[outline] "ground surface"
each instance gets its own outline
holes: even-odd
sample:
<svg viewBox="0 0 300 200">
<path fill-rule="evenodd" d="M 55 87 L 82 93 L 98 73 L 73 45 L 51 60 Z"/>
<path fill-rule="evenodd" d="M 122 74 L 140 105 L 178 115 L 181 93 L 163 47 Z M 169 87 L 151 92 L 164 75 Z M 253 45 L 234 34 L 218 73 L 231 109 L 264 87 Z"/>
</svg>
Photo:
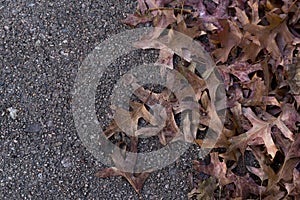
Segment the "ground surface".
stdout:
<svg viewBox="0 0 300 200">
<path fill-rule="evenodd" d="M 95 46 L 110 36 L 126 29 L 119 20 L 124 18 L 126 13 L 132 13 L 137 6 L 131 1 L 111 1 L 107 0 L 91 1 L 42 1 L 25 1 L 0 1 L 0 8 L 0 199 L 139 199 L 137 195 L 126 180 L 120 177 L 108 179 L 100 179 L 94 176 L 98 169 L 105 167 L 92 156 L 85 148 L 78 137 L 72 117 L 71 106 L 71 94 L 77 71 L 85 57 L 92 51 Z M 191 152 L 181 157 L 179 161 L 159 171 L 154 172 L 146 182 L 141 195 L 144 199 L 186 199 L 191 187 L 188 181 L 191 170 Z M 8 107 L 18 110 L 16 120 L 9 116 Z M 133 53 L 127 59 L 126 66 L 137 59 Z M 98 95 L 101 103 L 101 91 Z M 102 113 L 100 105 L 98 115 Z"/>
</svg>

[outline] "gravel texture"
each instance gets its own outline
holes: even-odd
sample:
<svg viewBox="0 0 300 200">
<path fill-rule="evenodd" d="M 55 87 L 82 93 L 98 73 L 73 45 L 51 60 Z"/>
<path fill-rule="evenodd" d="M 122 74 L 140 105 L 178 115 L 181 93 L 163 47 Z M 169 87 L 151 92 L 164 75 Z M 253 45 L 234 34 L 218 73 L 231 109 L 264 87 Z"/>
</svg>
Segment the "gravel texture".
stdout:
<svg viewBox="0 0 300 200">
<path fill-rule="evenodd" d="M 57 1 L 12 0 L 12 1 L 0 1 L 0 199 L 146 199 L 187 199 L 187 193 L 192 189 L 188 179 L 191 172 L 191 158 L 197 154 L 190 151 L 182 156 L 178 161 L 158 171 L 152 173 L 146 183 L 139 197 L 123 177 L 116 177 L 108 179 L 100 179 L 94 176 L 97 171 L 105 166 L 96 160 L 83 146 L 77 134 L 71 113 L 71 94 L 78 69 L 84 59 L 94 48 L 98 44 L 110 36 L 128 29 L 119 21 L 129 13 L 134 12 L 136 6 L 134 1 L 113 0 Z M 111 66 L 118 66 L 115 71 L 116 75 L 128 65 L 135 65 L 138 57 L 153 59 L 156 55 L 140 55 L 142 52 L 135 52 L 127 56 L 126 62 L 117 63 Z M 101 103 L 107 96 L 100 91 L 109 91 L 109 84 L 105 84 L 98 92 L 97 102 Z M 99 120 L 106 114 L 105 103 L 96 106 Z"/>
</svg>

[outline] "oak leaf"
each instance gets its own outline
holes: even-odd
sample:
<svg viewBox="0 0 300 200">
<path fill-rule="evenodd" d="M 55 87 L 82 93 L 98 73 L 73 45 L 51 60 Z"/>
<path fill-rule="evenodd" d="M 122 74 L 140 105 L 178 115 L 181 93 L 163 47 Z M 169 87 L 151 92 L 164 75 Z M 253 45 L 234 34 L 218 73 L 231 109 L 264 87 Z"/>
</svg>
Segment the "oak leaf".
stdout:
<svg viewBox="0 0 300 200">
<path fill-rule="evenodd" d="M 271 130 L 272 126 L 276 125 L 282 132 L 286 137 L 293 141 L 293 133 L 282 123 L 280 119 L 273 118 L 272 120 L 267 121 L 263 121 L 256 116 L 252 111 L 250 108 L 247 108 L 243 109 L 243 115 L 252 123 L 253 127 L 245 133 L 242 134 L 238 136 L 236 136 L 230 139 L 231 144 L 229 148 L 229 151 L 234 150 L 232 149 L 239 148 L 243 154 L 247 147 L 247 146 L 252 145 L 257 145 L 264 144 L 266 147 L 268 153 L 270 154 L 271 158 L 274 158 L 276 153 L 278 150 L 277 146 L 275 144 L 271 135 Z"/>
<path fill-rule="evenodd" d="M 254 182 L 252 178 L 249 177 L 249 175 L 241 176 L 236 175 L 232 171 L 228 170 L 226 165 L 224 161 L 222 163 L 219 159 L 218 153 L 214 152 L 215 153 L 210 153 L 211 161 L 209 165 L 206 165 L 202 164 L 198 161 L 193 160 L 193 168 L 198 171 L 200 171 L 207 174 L 212 176 L 218 179 L 219 185 L 223 187 L 224 186 L 231 183 L 234 183 L 235 189 L 233 192 L 232 197 L 239 198 L 245 198 L 251 193 L 259 195 L 263 192 L 265 188 L 258 185 Z"/>
<path fill-rule="evenodd" d="M 292 53 L 295 48 L 295 42 L 299 43 L 300 41 L 292 34 L 287 26 L 287 17 L 285 16 L 283 17 L 271 12 L 266 13 L 266 18 L 269 23 L 270 24 L 266 26 L 258 25 L 259 21 L 257 17 L 258 7 L 253 5 L 252 9 L 255 12 L 251 14 L 253 19 L 250 24 L 248 19 L 247 21 L 245 12 L 238 8 L 235 9 L 241 19 L 242 27 L 244 31 L 251 34 L 244 34 L 243 41 L 239 46 L 243 48 L 243 53 L 248 56 L 244 56 L 244 60 L 249 57 L 253 60 L 261 50 L 265 48 L 271 55 L 273 59 L 280 63 L 283 59 L 288 63 L 292 62 Z M 247 42 L 247 40 L 251 41 L 253 42 Z"/>
<path fill-rule="evenodd" d="M 278 173 L 274 176 L 270 177 L 269 181 L 268 182 L 267 190 L 271 190 L 277 183 L 281 181 L 284 183 L 289 183 L 293 181 L 293 176 L 294 170 L 299 163 L 300 161 L 300 150 L 299 152 L 300 146 L 300 138 L 298 134 L 295 140 L 295 141 L 290 144 L 286 144 L 289 145 L 288 150 L 285 154 L 285 158 L 283 164 Z"/>
<path fill-rule="evenodd" d="M 223 30 L 218 33 L 214 36 L 211 38 L 215 40 L 220 41 L 222 48 L 216 49 L 213 53 L 213 54 L 216 58 L 216 62 L 218 63 L 219 62 L 223 63 L 227 61 L 229 55 L 232 48 L 239 45 L 241 41 L 242 36 L 243 36 L 239 28 L 234 21 L 228 20 L 220 20 L 220 21 L 221 26 L 222 24 Z"/>
<path fill-rule="evenodd" d="M 230 75 L 234 75 L 236 77 L 242 82 L 246 82 L 250 81 L 250 79 L 249 74 L 254 72 L 257 71 L 262 70 L 262 68 L 260 64 L 254 64 L 252 65 L 246 62 L 235 62 L 235 63 L 228 66 L 223 65 L 219 66 L 218 67 L 221 74 L 223 78 L 224 83 L 226 87 L 227 90 L 231 82 Z"/>
<path fill-rule="evenodd" d="M 215 153 L 210 153 L 210 158 L 211 160 L 209 165 L 202 164 L 198 161 L 194 160 L 193 163 L 193 167 L 196 171 L 200 171 L 207 174 L 215 177 L 218 178 L 219 184 L 222 186 L 226 185 L 232 182 L 227 176 L 227 168 L 225 162 L 221 162 L 219 159 L 218 153 L 214 152 Z"/>
<path fill-rule="evenodd" d="M 130 151 L 132 152 L 126 152 L 126 155 L 123 155 L 122 151 L 119 147 L 115 147 L 111 157 L 115 165 L 114 167 L 106 168 L 102 169 L 96 173 L 96 176 L 101 178 L 105 178 L 115 176 L 123 176 L 132 186 L 137 193 L 139 193 L 142 188 L 144 183 L 150 174 L 150 171 L 146 171 L 141 173 L 135 173 L 135 167 L 137 159 L 137 148 L 138 138 L 136 137 L 131 137 L 131 144 Z"/>
</svg>

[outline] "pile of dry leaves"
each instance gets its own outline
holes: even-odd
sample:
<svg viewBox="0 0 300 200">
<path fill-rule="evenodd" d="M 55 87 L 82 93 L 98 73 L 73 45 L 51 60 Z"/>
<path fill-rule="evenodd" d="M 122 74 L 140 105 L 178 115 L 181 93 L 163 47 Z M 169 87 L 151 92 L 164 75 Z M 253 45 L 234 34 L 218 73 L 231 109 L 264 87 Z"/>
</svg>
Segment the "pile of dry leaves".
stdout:
<svg viewBox="0 0 300 200">
<path fill-rule="evenodd" d="M 106 137 L 115 141 L 124 150 L 113 153 L 112 158 L 116 166 L 101 170 L 97 175 L 102 178 L 117 175 L 124 176 L 138 193 L 149 174 L 148 171 L 136 173 L 125 172 L 121 169 L 134 169 L 136 157 L 126 155 L 126 151 L 138 152 L 138 135 L 158 136 L 160 143 L 165 145 L 173 141 L 181 140 L 203 146 L 203 142 L 199 134 L 206 132 L 212 118 L 216 123 L 211 127 L 219 136 L 214 148 L 206 159 L 193 161 L 197 181 L 189 196 L 195 196 L 199 199 L 300 199 L 300 93 L 300 2 L 296 0 L 188 0 L 138 0 L 137 12 L 128 16 L 123 22 L 134 27 L 139 24 L 150 23 L 157 28 L 142 42 L 134 45 L 144 49 L 152 48 L 161 50 L 158 62 L 178 71 L 188 81 L 195 93 L 196 100 L 190 101 L 188 88 L 180 88 L 180 80 L 175 77 L 166 77 L 183 93 L 175 96 L 170 87 L 155 91 L 149 87 L 142 87 L 132 78 L 128 83 L 135 87 L 134 99 L 130 102 L 130 111 L 131 123 L 121 121 L 128 112 L 117 108 L 121 123 L 128 124 L 128 129 L 134 133 L 129 136 L 123 133 L 117 125 L 116 121 L 112 121 L 105 131 Z M 175 32 L 180 32 L 199 42 L 210 55 L 216 64 L 206 63 L 206 69 L 215 68 L 221 76 L 226 93 L 226 116 L 216 115 L 216 108 L 211 101 L 216 91 L 210 91 L 205 79 L 198 74 L 193 62 L 193 56 L 201 57 L 200 52 L 191 45 L 187 45 L 177 41 Z M 176 116 L 179 112 L 182 117 L 183 129 L 179 128 Z M 165 113 L 160 113 L 155 107 L 159 104 L 165 108 Z M 140 126 L 141 121 L 146 124 L 152 124 L 151 129 Z M 161 28 L 169 28 L 167 34 L 163 35 Z M 220 129 L 219 124 L 224 121 L 224 126 Z M 244 161 L 252 157 L 254 162 Z M 176 49 L 182 50 L 180 54 Z M 182 102 L 178 107 L 178 102 Z"/>
</svg>

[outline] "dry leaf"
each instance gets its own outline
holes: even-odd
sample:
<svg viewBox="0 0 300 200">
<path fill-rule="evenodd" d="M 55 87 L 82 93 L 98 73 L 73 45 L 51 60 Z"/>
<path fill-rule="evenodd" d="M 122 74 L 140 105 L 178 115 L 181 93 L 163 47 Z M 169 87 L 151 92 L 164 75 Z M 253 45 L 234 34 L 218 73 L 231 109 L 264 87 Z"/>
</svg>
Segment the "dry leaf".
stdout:
<svg viewBox="0 0 300 200">
<path fill-rule="evenodd" d="M 216 35 L 216 36 L 212 38 L 221 42 L 222 48 L 216 49 L 213 53 L 213 54 L 216 58 L 216 59 L 217 64 L 219 62 L 224 63 L 227 61 L 229 54 L 233 47 L 238 46 L 239 43 L 241 42 L 242 34 L 239 29 L 237 25 L 232 21 L 228 20 L 221 20 L 220 22 L 223 28 L 223 30 Z"/>
<path fill-rule="evenodd" d="M 126 19 L 122 20 L 123 23 L 133 26 L 137 26 L 139 24 L 145 23 L 149 22 L 153 20 L 153 16 L 151 15 L 143 15 L 135 14 L 131 14 L 129 15 L 128 15 Z"/>
<path fill-rule="evenodd" d="M 217 188 L 218 187 L 216 178 L 212 177 L 210 177 L 207 179 L 202 181 L 198 186 L 198 188 L 193 189 L 188 195 L 189 198 L 191 198 L 194 196 L 195 196 L 200 200 L 213 200 L 214 198 L 214 192 Z"/>
<path fill-rule="evenodd" d="M 273 158 L 274 158 L 276 153 L 278 150 L 271 136 L 271 127 L 276 123 L 275 120 L 267 122 L 261 120 L 257 118 L 255 114 L 252 112 L 250 108 L 248 108 L 243 110 L 243 113 L 246 118 L 252 123 L 253 127 L 245 133 L 242 134 L 238 136 L 236 136 L 230 139 L 231 143 L 230 148 L 229 146 L 229 151 L 233 149 L 238 148 L 240 149 L 243 154 L 248 145 L 254 145 L 265 144 L 266 147 L 268 152 L 271 156 Z"/>
<path fill-rule="evenodd" d="M 96 174 L 97 177 L 104 178 L 115 176 L 122 176 L 127 179 L 128 182 L 130 183 L 137 193 L 139 193 L 142 188 L 145 181 L 148 177 L 150 173 L 151 172 L 135 173 L 134 174 L 137 156 L 136 151 L 137 153 L 137 148 L 138 138 L 132 136 L 131 140 L 132 144 L 131 145 L 131 153 L 127 152 L 124 158 L 123 154 L 122 156 L 121 150 L 119 147 L 115 147 L 114 152 L 113 150 L 112 158 L 115 165 L 115 167 L 106 168 L 102 169 L 98 172 Z"/>
</svg>

